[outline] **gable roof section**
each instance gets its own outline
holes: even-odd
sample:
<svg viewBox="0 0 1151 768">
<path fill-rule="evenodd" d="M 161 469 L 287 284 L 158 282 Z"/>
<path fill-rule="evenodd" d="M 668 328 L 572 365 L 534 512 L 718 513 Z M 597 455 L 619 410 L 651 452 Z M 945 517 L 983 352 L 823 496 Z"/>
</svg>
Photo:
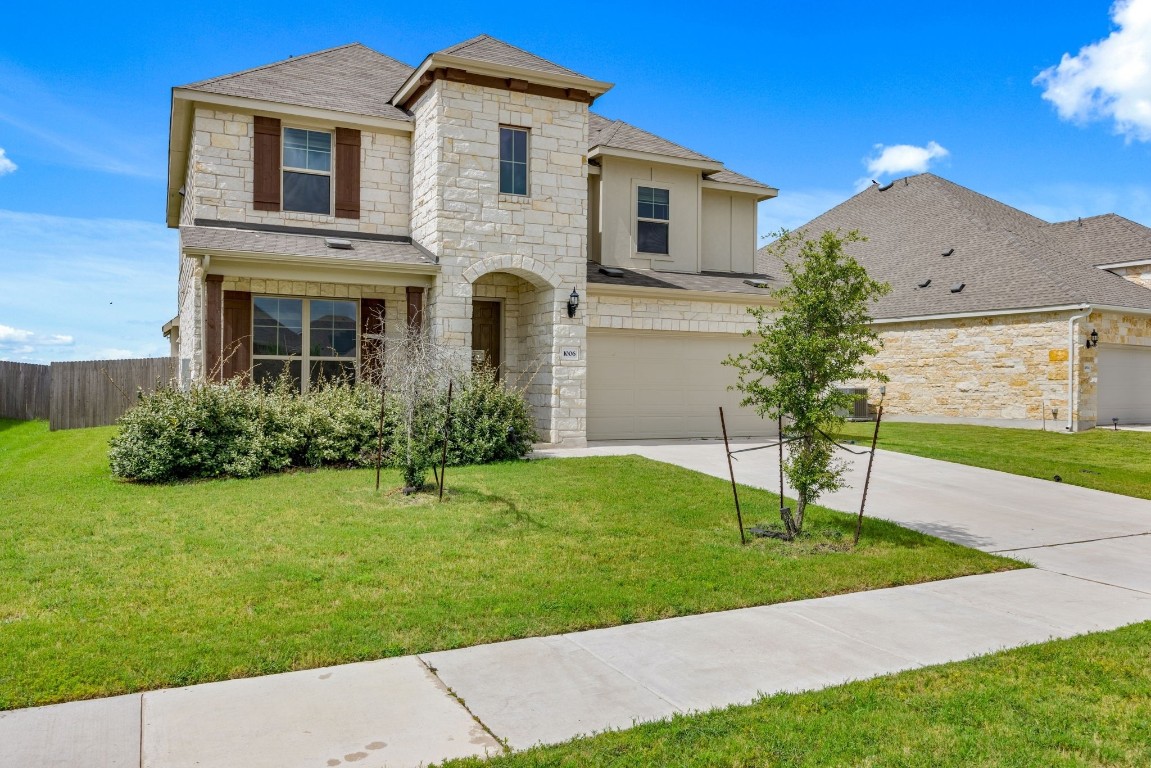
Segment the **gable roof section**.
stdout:
<svg viewBox="0 0 1151 768">
<path fill-rule="evenodd" d="M 586 76 L 485 34 L 481 34 L 473 38 L 436 52 L 497 65 L 514 67 L 548 73 L 582 78 Z"/>
<path fill-rule="evenodd" d="M 210 93 L 410 121 L 409 114 L 390 103 L 391 97 L 414 69 L 356 42 L 342 46 L 277 62 L 263 66 L 186 85 L 184 89 Z"/>
<path fill-rule="evenodd" d="M 1058 240 L 1069 254 L 1088 264 L 1095 266 L 1136 261 L 1151 261 L 1151 228 L 1112 213 L 1053 224 L 1045 225 L 1044 233 Z"/>
<path fill-rule="evenodd" d="M 591 112 L 589 119 L 589 149 L 599 146 L 667 156 L 708 163 L 718 163 L 719 161 L 694 151 L 619 120 L 612 120 Z"/>
<path fill-rule="evenodd" d="M 883 192 L 874 185 L 799 228 L 813 237 L 826 230 L 859 230 L 869 240 L 849 245 L 848 250 L 876 279 L 890 283 L 893 290 L 875 307 L 874 317 L 884 319 L 1092 304 L 1151 309 L 1151 291 L 1087 263 L 1081 253 L 1090 244 L 1070 245 L 1066 230 L 929 173 L 900 180 Z M 781 274 L 782 266 L 765 248 L 757 256 L 757 270 Z M 963 291 L 951 294 L 951 285 L 965 284 Z M 1142 251 L 1151 258 L 1151 241 Z M 918 288 L 920 282 L 931 279 L 929 287 Z"/>
</svg>

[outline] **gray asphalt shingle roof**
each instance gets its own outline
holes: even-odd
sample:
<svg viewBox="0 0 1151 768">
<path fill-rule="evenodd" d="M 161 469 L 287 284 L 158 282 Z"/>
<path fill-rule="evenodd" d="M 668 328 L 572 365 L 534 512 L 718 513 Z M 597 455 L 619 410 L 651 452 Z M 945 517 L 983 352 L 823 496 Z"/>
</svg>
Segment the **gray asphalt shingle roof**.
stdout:
<svg viewBox="0 0 1151 768">
<path fill-rule="evenodd" d="M 255 231 L 228 227 L 180 226 L 181 245 L 186 248 L 231 252 L 291 256 L 305 256 L 320 260 L 372 262 L 382 264 L 410 264 L 430 266 L 435 262 L 418 248 L 410 243 L 357 239 L 352 232 L 340 238 L 351 241 L 352 249 L 336 249 L 326 246 L 324 235 L 310 235 Z"/>
<path fill-rule="evenodd" d="M 619 120 L 612 120 L 591 112 L 589 116 L 589 148 L 603 146 L 642 152 L 646 152 L 699 161 L 718 162 L 711 158 Z"/>
<path fill-rule="evenodd" d="M 235 73 L 188 84 L 184 88 L 212 93 L 403 120 L 410 120 L 409 114 L 388 102 L 414 69 L 357 42 Z"/>
<path fill-rule="evenodd" d="M 893 291 L 876 306 L 874 315 L 881 319 L 1078 304 L 1102 304 L 1151 310 L 1151 291 L 1091 264 L 1151 257 L 1151 230 L 1119 217 L 1099 217 L 1079 228 L 1074 221 L 1054 225 L 929 173 L 901 179 L 884 192 L 874 185 L 799 228 L 813 238 L 827 230 L 859 230 L 869 241 L 850 245 L 848 250 L 875 278 L 890 283 Z M 764 248 L 757 255 L 757 269 L 781 274 L 783 266 Z M 950 286 L 964 282 L 963 292 L 950 293 Z M 929 278 L 931 285 L 920 289 L 917 284 Z"/>
<path fill-rule="evenodd" d="M 609 268 L 622 274 L 614 276 L 601 272 L 601 263 L 587 262 L 587 278 L 589 283 L 646 288 L 655 288 L 749 294 L 766 297 L 770 295 L 771 289 L 778 286 L 778 281 L 770 275 L 708 272 L 697 274 L 662 272 L 646 269 L 627 269 L 615 267 Z M 756 283 L 765 282 L 770 288 L 761 288 L 747 284 L 745 279 Z"/>
<path fill-rule="evenodd" d="M 548 73 L 585 78 L 586 76 L 485 34 L 482 34 L 437 52 L 499 65 L 511 66 Z"/>
<path fill-rule="evenodd" d="M 409 121 L 412 116 L 389 102 L 415 69 L 358 43 L 352 43 L 239 72 L 203 80 L 182 87 L 190 90 Z M 604 146 L 717 164 L 714 159 L 626 123 L 590 113 L 588 147 Z M 585 76 L 486 35 L 481 35 L 440 51 L 444 53 L 490 63 L 521 67 L 547 73 L 578 77 Z M 721 171 L 710 176 L 716 181 L 770 187 L 731 171 Z"/>
</svg>

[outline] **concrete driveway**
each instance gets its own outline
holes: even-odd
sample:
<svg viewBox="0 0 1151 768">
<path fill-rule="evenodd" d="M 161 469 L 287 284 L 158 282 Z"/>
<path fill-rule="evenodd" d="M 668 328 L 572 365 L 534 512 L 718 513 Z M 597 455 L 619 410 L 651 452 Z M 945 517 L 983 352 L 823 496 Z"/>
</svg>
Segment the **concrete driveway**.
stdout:
<svg viewBox="0 0 1151 768">
<path fill-rule="evenodd" d="M 1151 591 L 1151 560 L 1151 502 L 1070 485 L 886 451 L 877 451 L 866 511 L 867 516 L 880 518 L 969 547 L 1004 554 L 1038 564 L 1049 563 L 1061 572 L 1091 578 L 1102 576 L 1100 561 L 1110 563 L 1114 575 L 1102 581 Z M 540 451 L 539 456 L 623 455 L 635 454 L 726 479 L 729 475 L 722 440 L 602 442 L 585 449 Z M 778 453 L 773 449 L 737 454 L 735 465 L 737 482 L 778 492 Z M 867 456 L 843 456 L 849 463 L 847 487 L 820 500 L 821 505 L 853 513 L 858 512 Z M 774 509 L 756 516 L 754 509 L 745 519 L 776 520 Z M 739 441 L 732 449 L 752 448 L 763 443 Z M 1070 544 L 1084 544 L 1055 553 L 1042 550 Z"/>
<path fill-rule="evenodd" d="M 761 694 L 812 689 L 1151 619 L 1151 502 L 900 454 L 878 453 L 867 513 L 968 546 L 1032 561 L 1037 568 L 480 646 L 463 649 L 0 713 L 0 768 L 88 765 L 169 768 L 246 765 L 278 768 L 415 766 L 456 756 L 500 753 L 504 743 L 516 749 L 682 713 L 751 702 Z M 727 478 L 723 443 L 712 441 L 656 442 L 597 444 L 583 450 L 541 452 L 541 457 L 634 454 Z M 736 477 L 742 483 L 772 488 L 778 474 L 773 450 L 741 454 Z M 825 499 L 827 506 L 856 512 L 865 460 L 854 456 L 849 479 L 853 486 Z M 773 520 L 774 510 L 751 511 L 748 518 Z"/>
</svg>

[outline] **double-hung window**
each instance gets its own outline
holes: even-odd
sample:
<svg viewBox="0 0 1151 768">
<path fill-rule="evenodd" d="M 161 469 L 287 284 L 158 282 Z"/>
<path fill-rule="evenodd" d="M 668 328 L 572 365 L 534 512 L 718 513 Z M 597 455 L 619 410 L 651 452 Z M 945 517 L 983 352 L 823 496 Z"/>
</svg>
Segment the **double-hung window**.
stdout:
<svg viewBox="0 0 1151 768">
<path fill-rule="evenodd" d="M 640 186 L 638 190 L 636 244 L 638 253 L 669 254 L 669 190 L 659 188 Z"/>
<path fill-rule="evenodd" d="M 501 127 L 499 152 L 500 160 L 500 194 L 528 195 L 528 130 L 519 128 Z"/>
<path fill-rule="evenodd" d="M 357 310 L 357 302 L 344 300 L 290 298 L 259 296 L 253 298 L 252 327 L 253 382 L 270 384 L 286 372 L 296 384 L 304 389 L 323 380 L 355 379 L 359 348 Z"/>
<path fill-rule="evenodd" d="M 284 128 L 282 173 L 283 179 L 283 210 L 330 215 L 332 210 L 332 133 L 294 128 Z"/>
</svg>

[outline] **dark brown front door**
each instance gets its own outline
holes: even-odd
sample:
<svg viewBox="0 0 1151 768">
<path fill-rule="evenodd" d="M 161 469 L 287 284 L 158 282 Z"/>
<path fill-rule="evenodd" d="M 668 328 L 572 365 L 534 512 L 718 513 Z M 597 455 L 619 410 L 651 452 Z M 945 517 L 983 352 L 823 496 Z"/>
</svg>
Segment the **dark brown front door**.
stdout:
<svg viewBox="0 0 1151 768">
<path fill-rule="evenodd" d="M 500 340 L 501 336 L 500 321 L 500 302 L 475 300 L 473 304 L 472 340 L 472 351 L 473 367 L 482 364 L 487 364 L 497 369 L 501 362 L 500 351 Z"/>
</svg>

